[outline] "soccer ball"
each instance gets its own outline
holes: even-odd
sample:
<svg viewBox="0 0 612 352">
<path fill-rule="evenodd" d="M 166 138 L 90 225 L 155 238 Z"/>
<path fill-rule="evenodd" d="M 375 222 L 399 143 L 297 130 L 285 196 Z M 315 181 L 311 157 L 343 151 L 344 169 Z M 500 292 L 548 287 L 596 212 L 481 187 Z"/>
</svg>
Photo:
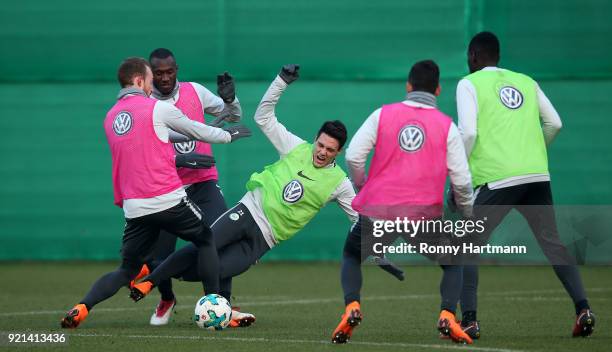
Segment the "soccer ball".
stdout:
<svg viewBox="0 0 612 352">
<path fill-rule="evenodd" d="M 211 330 L 221 330 L 227 327 L 231 321 L 232 309 L 230 303 L 223 297 L 217 294 L 210 294 L 202 297 L 196 302 L 194 316 L 194 321 L 198 327 Z"/>
</svg>

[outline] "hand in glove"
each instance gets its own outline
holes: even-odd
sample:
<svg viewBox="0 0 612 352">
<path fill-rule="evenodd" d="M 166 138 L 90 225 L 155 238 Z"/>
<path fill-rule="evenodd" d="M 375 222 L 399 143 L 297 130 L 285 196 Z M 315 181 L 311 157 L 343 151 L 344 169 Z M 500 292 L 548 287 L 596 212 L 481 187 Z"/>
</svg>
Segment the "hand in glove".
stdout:
<svg viewBox="0 0 612 352">
<path fill-rule="evenodd" d="M 217 88 L 218 86 L 217 93 L 227 105 L 231 103 L 235 100 L 236 93 L 235 95 L 235 86 L 233 77 L 226 71 L 221 75 L 217 75 Z"/>
<path fill-rule="evenodd" d="M 175 157 L 175 163 L 177 168 L 180 167 L 195 169 L 201 169 L 210 168 L 215 165 L 215 160 L 213 156 L 204 154 L 192 153 L 186 154 L 177 154 Z"/>
<path fill-rule="evenodd" d="M 290 84 L 299 78 L 299 70 L 300 66 L 296 64 L 289 64 L 283 66 L 279 74 L 281 78 L 285 83 Z"/>
<path fill-rule="evenodd" d="M 240 125 L 234 125 L 229 127 L 223 128 L 226 131 L 230 133 L 231 138 L 231 142 L 233 142 L 238 139 L 248 137 L 252 135 L 251 131 L 246 126 Z"/>
</svg>

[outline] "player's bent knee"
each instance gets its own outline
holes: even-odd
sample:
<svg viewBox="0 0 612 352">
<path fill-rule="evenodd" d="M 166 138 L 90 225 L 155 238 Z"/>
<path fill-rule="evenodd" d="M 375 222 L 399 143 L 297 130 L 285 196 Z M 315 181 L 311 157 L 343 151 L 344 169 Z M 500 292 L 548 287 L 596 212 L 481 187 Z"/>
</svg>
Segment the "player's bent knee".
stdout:
<svg viewBox="0 0 612 352">
<path fill-rule="evenodd" d="M 142 267 L 142 263 L 138 261 L 134 261 L 123 259 L 122 263 L 120 266 L 118 270 L 122 273 L 124 279 L 127 282 L 134 279 L 139 273 Z"/>
</svg>

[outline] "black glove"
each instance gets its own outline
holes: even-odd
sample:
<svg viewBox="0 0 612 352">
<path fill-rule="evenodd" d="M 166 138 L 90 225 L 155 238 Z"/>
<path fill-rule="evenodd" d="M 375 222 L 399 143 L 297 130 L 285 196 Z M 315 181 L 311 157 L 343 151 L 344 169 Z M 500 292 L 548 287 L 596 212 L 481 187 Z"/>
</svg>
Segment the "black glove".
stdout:
<svg viewBox="0 0 612 352">
<path fill-rule="evenodd" d="M 404 273 L 402 269 L 397 266 L 392 262 L 389 260 L 384 256 L 382 257 L 374 257 L 374 261 L 379 267 L 395 277 L 402 282 L 405 278 Z"/>
<path fill-rule="evenodd" d="M 450 186 L 447 192 L 447 204 L 448 208 L 452 213 L 456 213 L 457 212 L 457 208 L 456 201 L 455 201 L 453 188 L 454 187 Z"/>
<path fill-rule="evenodd" d="M 226 104 L 232 103 L 235 99 L 236 94 L 235 93 L 235 89 L 234 80 L 232 76 L 226 71 L 221 75 L 217 75 L 217 84 L 218 88 L 217 90 L 218 94 L 223 100 Z"/>
<path fill-rule="evenodd" d="M 240 125 L 235 125 L 228 127 L 222 129 L 230 133 L 231 137 L 231 142 L 233 142 L 238 139 L 248 137 L 252 135 L 251 131 L 246 126 Z"/>
<path fill-rule="evenodd" d="M 186 154 L 177 154 L 175 158 L 175 163 L 177 168 L 180 167 L 195 169 L 201 169 L 210 168 L 215 165 L 215 160 L 213 156 L 209 155 L 194 153 L 190 153 Z"/>
<path fill-rule="evenodd" d="M 299 70 L 300 66 L 297 64 L 289 64 L 283 66 L 279 74 L 279 75 L 287 84 L 291 84 L 291 83 L 299 78 Z"/>
</svg>

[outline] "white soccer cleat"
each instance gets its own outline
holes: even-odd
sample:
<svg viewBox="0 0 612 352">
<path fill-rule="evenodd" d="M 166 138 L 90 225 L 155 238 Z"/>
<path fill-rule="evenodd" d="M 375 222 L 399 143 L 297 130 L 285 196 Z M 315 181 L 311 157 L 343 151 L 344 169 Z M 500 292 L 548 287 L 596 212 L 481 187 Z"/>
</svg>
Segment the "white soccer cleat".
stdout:
<svg viewBox="0 0 612 352">
<path fill-rule="evenodd" d="M 176 299 L 168 301 L 160 300 L 160 301 L 154 313 L 151 317 L 150 321 L 150 325 L 156 326 L 167 325 L 173 312 L 176 305 Z"/>
<path fill-rule="evenodd" d="M 240 327 L 247 327 L 251 325 L 255 322 L 256 318 L 253 314 L 240 312 L 238 307 L 233 307 L 232 310 L 232 317 L 229 326 L 233 328 Z"/>
</svg>

